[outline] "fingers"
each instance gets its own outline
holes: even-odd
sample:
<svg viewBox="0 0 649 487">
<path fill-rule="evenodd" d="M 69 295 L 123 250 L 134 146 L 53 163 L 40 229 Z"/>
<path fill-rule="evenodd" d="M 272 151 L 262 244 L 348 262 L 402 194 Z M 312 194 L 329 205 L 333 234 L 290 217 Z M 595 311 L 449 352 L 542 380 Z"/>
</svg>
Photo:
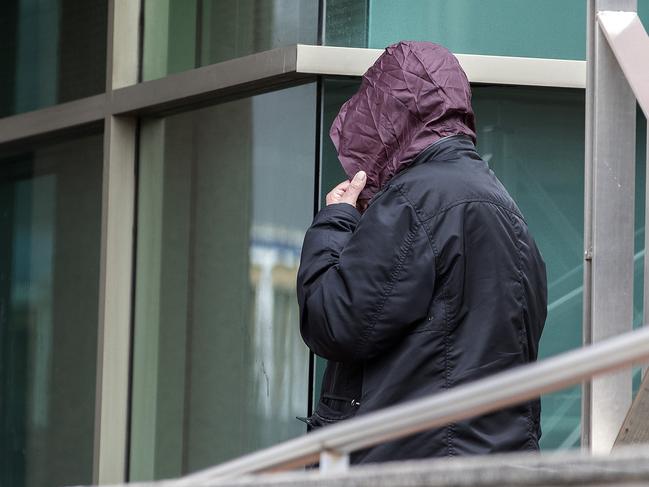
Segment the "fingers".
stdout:
<svg viewBox="0 0 649 487">
<path fill-rule="evenodd" d="M 365 186 L 366 182 L 366 173 L 363 171 L 359 171 L 354 177 L 340 199 L 340 202 L 351 204 L 352 206 L 356 206 L 356 204 L 358 197 Z"/>
<path fill-rule="evenodd" d="M 356 206 L 357 200 L 366 183 L 366 173 L 363 171 L 359 171 L 351 181 L 346 180 L 340 183 L 329 192 L 326 197 L 326 205 L 329 205 L 337 203 L 347 203 Z"/>
<path fill-rule="evenodd" d="M 339 203 L 341 198 L 350 184 L 350 181 L 346 180 L 340 183 L 329 192 L 326 197 L 326 205 L 334 204 L 335 203 Z"/>
<path fill-rule="evenodd" d="M 332 191 L 341 190 L 344 194 L 344 192 L 348 187 L 351 184 L 349 180 L 344 180 L 335 187 L 334 187 Z"/>
</svg>

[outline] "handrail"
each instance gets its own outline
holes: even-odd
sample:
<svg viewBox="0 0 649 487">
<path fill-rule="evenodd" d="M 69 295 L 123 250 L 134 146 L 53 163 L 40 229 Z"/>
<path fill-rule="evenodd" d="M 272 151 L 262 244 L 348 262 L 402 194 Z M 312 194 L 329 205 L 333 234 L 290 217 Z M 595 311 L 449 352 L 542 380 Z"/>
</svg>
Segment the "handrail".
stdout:
<svg viewBox="0 0 649 487">
<path fill-rule="evenodd" d="M 332 425 L 315 432 L 183 477 L 175 486 L 200 485 L 208 481 L 241 475 L 297 468 L 313 463 L 321 452 L 329 456 L 346 458 L 349 453 L 357 450 L 517 404 L 615 370 L 633 365 L 649 359 L 649 326 L 531 364 L 525 365 L 433 395 L 398 405 Z"/>
</svg>

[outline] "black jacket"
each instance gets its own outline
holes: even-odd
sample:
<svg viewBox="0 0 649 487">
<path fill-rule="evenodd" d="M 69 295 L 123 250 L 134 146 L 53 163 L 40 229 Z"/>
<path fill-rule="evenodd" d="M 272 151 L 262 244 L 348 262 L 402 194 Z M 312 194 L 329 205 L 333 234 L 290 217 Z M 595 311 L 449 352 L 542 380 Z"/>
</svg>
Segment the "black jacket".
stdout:
<svg viewBox="0 0 649 487">
<path fill-rule="evenodd" d="M 518 207 L 478 153 L 468 136 L 456 136 L 440 140 L 421 153 L 409 168 L 397 174 L 372 200 L 363 216 L 349 204 L 334 204 L 320 210 L 305 237 L 298 277 L 301 334 L 312 352 L 329 360 L 323 383 L 321 400 L 309 422 L 314 427 L 448 389 L 536 359 L 539 341 L 546 315 L 546 279 L 544 263 Z M 538 449 L 540 405 L 539 400 L 357 452 L 352 458 L 353 463 Z"/>
</svg>

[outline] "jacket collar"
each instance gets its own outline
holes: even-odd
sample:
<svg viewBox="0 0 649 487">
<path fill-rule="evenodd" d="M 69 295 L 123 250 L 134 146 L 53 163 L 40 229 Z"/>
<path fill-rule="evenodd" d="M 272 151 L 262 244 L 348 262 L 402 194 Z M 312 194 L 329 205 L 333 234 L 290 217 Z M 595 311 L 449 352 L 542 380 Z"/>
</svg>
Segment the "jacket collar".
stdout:
<svg viewBox="0 0 649 487">
<path fill-rule="evenodd" d="M 371 204 L 382 194 L 398 179 L 411 168 L 416 165 L 428 162 L 432 162 L 438 160 L 445 160 L 446 156 L 459 150 L 468 150 L 476 152 L 475 146 L 472 140 L 468 135 L 461 134 L 441 138 L 428 146 L 416 156 L 414 160 L 403 170 L 398 173 L 380 190 L 371 198 L 369 204 Z"/>
<path fill-rule="evenodd" d="M 412 167 L 419 164 L 439 159 L 444 159 L 444 156 L 450 153 L 459 150 L 476 150 L 474 145 L 470 137 L 462 134 L 448 136 L 438 140 L 427 147 L 415 157 L 412 163 L 407 166 Z"/>
</svg>

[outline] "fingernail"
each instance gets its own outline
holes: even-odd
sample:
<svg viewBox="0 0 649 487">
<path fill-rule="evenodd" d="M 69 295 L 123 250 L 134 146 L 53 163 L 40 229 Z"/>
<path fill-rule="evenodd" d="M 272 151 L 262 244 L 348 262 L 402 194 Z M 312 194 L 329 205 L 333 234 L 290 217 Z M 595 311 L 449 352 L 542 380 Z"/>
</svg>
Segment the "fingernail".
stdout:
<svg viewBox="0 0 649 487">
<path fill-rule="evenodd" d="M 362 181 L 363 180 L 366 178 L 366 173 L 363 171 L 359 171 L 356 175 L 355 177 Z"/>
</svg>

